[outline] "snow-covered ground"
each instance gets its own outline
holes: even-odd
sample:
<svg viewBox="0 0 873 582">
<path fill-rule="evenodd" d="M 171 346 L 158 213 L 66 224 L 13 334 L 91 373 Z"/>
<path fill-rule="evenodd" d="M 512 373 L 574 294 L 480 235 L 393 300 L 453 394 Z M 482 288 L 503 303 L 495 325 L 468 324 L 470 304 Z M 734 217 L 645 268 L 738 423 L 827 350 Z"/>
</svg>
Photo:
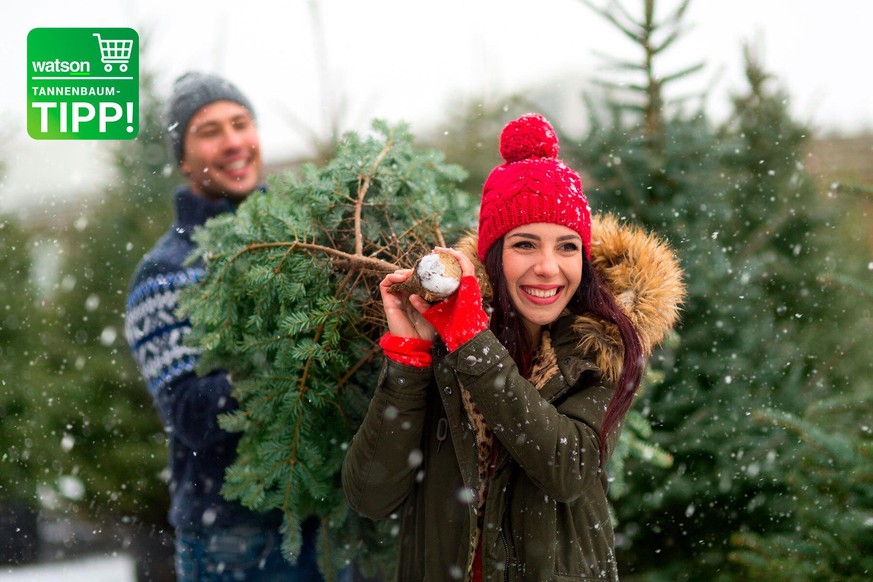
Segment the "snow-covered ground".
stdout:
<svg viewBox="0 0 873 582">
<path fill-rule="evenodd" d="M 0 566 L 0 582 L 136 582 L 134 559 L 126 555 L 120 554 L 115 556 L 105 557 L 92 557 L 75 560 L 39 565 L 17 566 Z"/>
</svg>

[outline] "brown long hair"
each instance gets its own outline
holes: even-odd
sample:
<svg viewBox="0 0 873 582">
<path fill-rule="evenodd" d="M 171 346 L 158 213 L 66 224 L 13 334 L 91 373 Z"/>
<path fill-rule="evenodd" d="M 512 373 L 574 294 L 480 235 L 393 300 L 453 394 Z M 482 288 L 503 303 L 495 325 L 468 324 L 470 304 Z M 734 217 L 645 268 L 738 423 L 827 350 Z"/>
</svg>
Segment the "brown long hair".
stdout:
<svg viewBox="0 0 873 582">
<path fill-rule="evenodd" d="M 601 465 L 606 457 L 608 435 L 624 418 L 631 406 L 640 384 L 644 367 L 644 361 L 641 341 L 634 325 L 618 305 L 611 291 L 604 285 L 590 261 L 583 251 L 582 256 L 583 265 L 580 285 L 567 307 L 575 315 L 590 314 L 616 326 L 622 341 L 623 349 L 622 366 L 617 386 L 607 407 L 602 425 L 599 445 Z M 512 303 L 503 273 L 503 238 L 499 238 L 492 246 L 485 258 L 485 267 L 493 292 L 490 329 L 509 352 L 524 377 L 528 377 L 533 359 L 532 341 Z"/>
</svg>

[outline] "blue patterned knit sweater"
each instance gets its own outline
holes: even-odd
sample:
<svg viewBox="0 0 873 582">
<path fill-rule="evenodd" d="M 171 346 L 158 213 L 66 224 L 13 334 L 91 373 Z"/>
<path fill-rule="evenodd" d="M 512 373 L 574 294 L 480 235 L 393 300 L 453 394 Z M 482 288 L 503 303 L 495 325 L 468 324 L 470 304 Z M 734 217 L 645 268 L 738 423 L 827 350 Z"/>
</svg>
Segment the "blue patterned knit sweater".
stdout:
<svg viewBox="0 0 873 582">
<path fill-rule="evenodd" d="M 280 513 L 256 514 L 238 504 L 226 501 L 220 494 L 226 467 L 234 461 L 239 434 L 227 433 L 218 426 L 217 416 L 235 408 L 236 404 L 231 395 L 231 385 L 225 372 L 217 371 L 203 377 L 194 374 L 199 352 L 183 344 L 191 324 L 176 315 L 178 297 L 181 290 L 197 281 L 203 272 L 201 263 L 186 267 L 183 263 L 196 247 L 191 239 L 192 231 L 214 216 L 235 210 L 227 200 L 213 203 L 181 187 L 175 194 L 176 222 L 138 265 L 131 284 L 127 303 L 126 334 L 130 347 L 160 414 L 169 440 L 170 488 L 172 503 L 169 516 L 171 525 L 181 529 L 198 530 L 211 526 L 279 526 Z"/>
</svg>

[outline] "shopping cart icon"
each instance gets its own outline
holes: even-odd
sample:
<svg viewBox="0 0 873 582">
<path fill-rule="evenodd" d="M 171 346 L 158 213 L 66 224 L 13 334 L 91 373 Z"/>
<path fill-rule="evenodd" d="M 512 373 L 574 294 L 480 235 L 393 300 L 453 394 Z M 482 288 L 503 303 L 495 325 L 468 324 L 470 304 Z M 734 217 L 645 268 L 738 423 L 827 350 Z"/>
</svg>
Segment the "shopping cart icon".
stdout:
<svg viewBox="0 0 873 582">
<path fill-rule="evenodd" d="M 93 36 L 97 37 L 100 49 L 101 57 L 101 62 L 104 63 L 104 69 L 107 73 L 112 71 L 112 65 L 117 64 L 120 72 L 126 72 L 127 70 L 133 43 L 133 40 L 104 40 L 99 33 L 93 33 Z"/>
</svg>

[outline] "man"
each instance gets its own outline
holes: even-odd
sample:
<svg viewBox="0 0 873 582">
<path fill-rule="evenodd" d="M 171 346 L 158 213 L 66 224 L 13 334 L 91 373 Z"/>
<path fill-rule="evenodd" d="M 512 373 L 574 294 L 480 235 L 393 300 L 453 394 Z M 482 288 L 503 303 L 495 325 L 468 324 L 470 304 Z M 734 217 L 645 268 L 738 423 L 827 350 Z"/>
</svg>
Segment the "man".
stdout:
<svg viewBox="0 0 873 582">
<path fill-rule="evenodd" d="M 169 439 L 171 508 L 169 518 L 176 531 L 176 565 L 178 581 L 306 581 L 321 580 L 315 564 L 314 536 L 317 523 L 313 518 L 304 523 L 302 552 L 294 566 L 280 554 L 280 513 L 259 514 L 224 499 L 220 493 L 226 469 L 233 461 L 240 434 L 227 433 L 218 426 L 217 416 L 236 408 L 227 372 L 217 371 L 201 377 L 194 372 L 199 352 L 185 345 L 184 338 L 190 331 L 190 322 L 177 316 L 178 296 L 183 288 L 196 282 L 203 272 L 202 264 L 183 265 L 194 248 L 190 234 L 213 216 L 233 211 L 261 185 L 263 165 L 254 111 L 248 99 L 231 83 L 214 75 L 188 72 L 175 82 L 166 117 L 170 151 L 187 182 L 174 192 L 176 222 L 140 262 L 132 280 L 127 305 L 126 336 L 162 419 Z"/>
</svg>

